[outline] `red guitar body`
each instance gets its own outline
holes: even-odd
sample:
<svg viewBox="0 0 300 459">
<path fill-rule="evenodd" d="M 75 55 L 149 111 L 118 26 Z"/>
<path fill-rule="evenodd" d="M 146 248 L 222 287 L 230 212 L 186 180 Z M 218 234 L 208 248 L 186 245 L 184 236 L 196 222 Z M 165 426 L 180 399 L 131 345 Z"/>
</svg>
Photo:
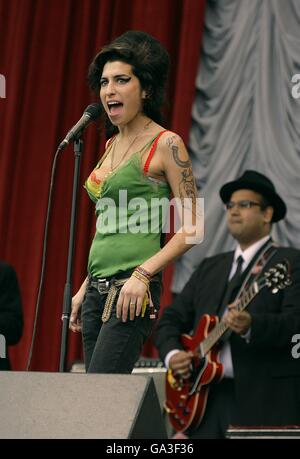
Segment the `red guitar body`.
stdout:
<svg viewBox="0 0 300 459">
<path fill-rule="evenodd" d="M 194 335 L 190 336 L 185 334 L 181 335 L 181 341 L 185 351 L 191 351 L 197 356 L 193 358 L 193 370 L 190 379 L 180 379 L 168 369 L 166 380 L 166 397 L 165 408 L 169 416 L 170 422 L 176 431 L 183 431 L 196 429 L 202 421 L 205 411 L 210 383 L 217 383 L 223 378 L 223 367 L 219 360 L 219 348 L 216 344 L 205 356 L 201 357 L 201 343 L 210 333 L 219 321 L 219 317 L 206 314 L 201 319 Z"/>
</svg>

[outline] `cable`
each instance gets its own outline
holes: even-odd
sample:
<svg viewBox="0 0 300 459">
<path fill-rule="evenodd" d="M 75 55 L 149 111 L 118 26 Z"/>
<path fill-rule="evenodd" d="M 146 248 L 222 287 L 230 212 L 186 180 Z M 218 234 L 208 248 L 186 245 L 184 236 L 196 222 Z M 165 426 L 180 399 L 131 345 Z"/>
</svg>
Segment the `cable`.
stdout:
<svg viewBox="0 0 300 459">
<path fill-rule="evenodd" d="M 52 168 L 50 185 L 49 190 L 47 210 L 45 228 L 43 241 L 42 264 L 38 292 L 35 310 L 35 313 L 33 329 L 31 341 L 28 358 L 26 366 L 26 371 L 29 371 L 32 359 L 33 351 L 36 335 L 37 326 L 37 322 L 39 314 L 41 298 L 42 288 L 43 288 L 45 271 L 46 257 L 48 237 L 48 234 L 50 215 L 52 200 L 54 179 L 57 161 L 58 154 L 60 153 L 60 149 L 57 149 L 54 158 Z"/>
</svg>

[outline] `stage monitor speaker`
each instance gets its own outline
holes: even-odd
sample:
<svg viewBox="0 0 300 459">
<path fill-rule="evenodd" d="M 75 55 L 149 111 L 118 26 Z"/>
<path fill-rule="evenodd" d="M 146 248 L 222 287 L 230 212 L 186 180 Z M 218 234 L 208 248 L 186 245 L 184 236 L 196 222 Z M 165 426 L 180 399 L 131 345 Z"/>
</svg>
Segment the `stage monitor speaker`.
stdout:
<svg viewBox="0 0 300 459">
<path fill-rule="evenodd" d="M 165 387 L 166 373 L 166 369 L 161 361 L 157 359 L 141 358 L 137 363 L 133 371 L 133 375 L 134 374 L 146 376 L 152 376 L 157 393 L 161 411 L 164 421 L 167 434 L 169 438 L 173 435 L 173 429 L 169 421 L 169 417 L 166 413 L 164 406 L 166 398 Z"/>
<path fill-rule="evenodd" d="M 29 439 L 91 438 L 106 439 L 166 439 L 167 437 L 155 387 L 152 378 L 134 375 L 75 374 L 69 373 L 11 372 L 1 372 L 0 383 L 0 438 Z"/>
<path fill-rule="evenodd" d="M 164 404 L 166 395 L 165 394 L 165 389 L 166 369 L 163 364 L 162 360 L 151 358 L 140 358 L 136 364 L 134 369 L 133 374 L 145 376 L 151 376 L 153 379 L 161 409 L 163 411 Z"/>
</svg>

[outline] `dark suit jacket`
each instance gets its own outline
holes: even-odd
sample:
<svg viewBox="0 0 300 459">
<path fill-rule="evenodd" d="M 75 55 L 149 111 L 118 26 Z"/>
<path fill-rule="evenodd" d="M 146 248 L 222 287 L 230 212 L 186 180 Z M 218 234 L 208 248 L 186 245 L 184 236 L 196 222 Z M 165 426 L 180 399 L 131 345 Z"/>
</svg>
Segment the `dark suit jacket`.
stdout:
<svg viewBox="0 0 300 459">
<path fill-rule="evenodd" d="M 268 288 L 264 287 L 252 301 L 247 308 L 252 317 L 250 344 L 233 332 L 230 339 L 234 371 L 234 377 L 236 392 L 236 416 L 232 420 L 232 424 L 247 425 L 283 425 L 300 424 L 300 359 L 292 358 L 292 336 L 300 333 L 300 251 L 290 248 L 278 248 L 276 253 L 266 265 L 263 272 L 285 258 L 290 262 L 292 273 L 292 285 L 274 295 Z M 189 333 L 196 328 L 201 316 L 206 313 L 216 314 L 221 303 L 232 264 L 234 252 L 230 252 L 204 259 L 183 290 L 176 298 L 173 304 L 165 309 L 157 327 L 155 339 L 162 361 L 166 356 L 171 349 L 182 349 L 180 334 Z"/>
<path fill-rule="evenodd" d="M 13 268 L 9 265 L 3 262 L 0 262 L 0 335 L 5 336 L 6 345 L 13 345 L 17 343 L 21 337 L 23 326 L 21 299 L 17 277 Z M 8 357 L 4 358 L 0 358 L 0 370 L 8 370 L 10 367 Z M 1 343 L 3 342 L 3 338 L 1 338 Z M 6 357 L 7 355 L 7 348 L 6 350 Z"/>
</svg>

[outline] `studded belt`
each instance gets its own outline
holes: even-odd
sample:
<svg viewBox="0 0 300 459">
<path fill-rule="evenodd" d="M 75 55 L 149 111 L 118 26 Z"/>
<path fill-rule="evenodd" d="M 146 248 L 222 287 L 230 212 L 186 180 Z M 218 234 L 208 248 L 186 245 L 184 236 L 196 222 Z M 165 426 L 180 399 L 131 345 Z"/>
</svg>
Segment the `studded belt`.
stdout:
<svg viewBox="0 0 300 459">
<path fill-rule="evenodd" d="M 113 277 L 108 279 L 104 278 L 94 278 L 89 275 L 88 280 L 89 285 L 98 290 L 99 294 L 108 294 L 105 302 L 104 309 L 102 315 L 102 322 L 107 322 L 111 315 L 113 305 L 117 294 L 120 287 L 125 284 L 130 277 L 122 278 L 118 279 Z M 151 279 L 151 282 L 160 280 L 158 276 L 156 276 Z"/>
</svg>

